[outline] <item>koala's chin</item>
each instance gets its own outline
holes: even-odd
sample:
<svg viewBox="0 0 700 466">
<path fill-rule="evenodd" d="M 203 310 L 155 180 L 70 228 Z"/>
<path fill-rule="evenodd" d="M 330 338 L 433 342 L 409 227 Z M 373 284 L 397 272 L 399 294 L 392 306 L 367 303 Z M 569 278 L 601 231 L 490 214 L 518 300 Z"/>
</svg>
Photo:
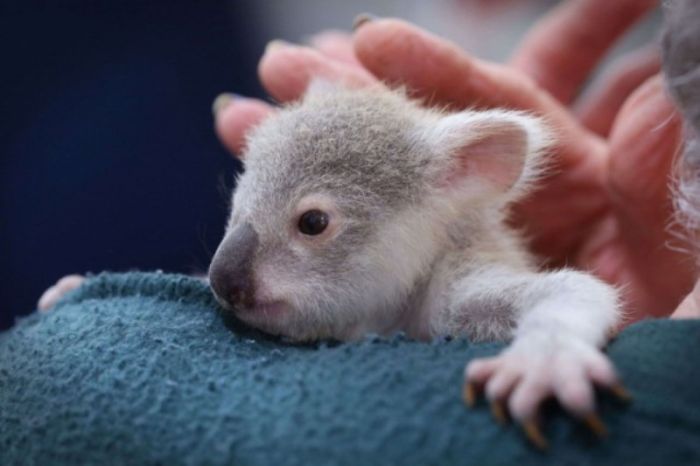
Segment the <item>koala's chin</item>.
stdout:
<svg viewBox="0 0 700 466">
<path fill-rule="evenodd" d="M 279 336 L 295 342 L 306 342 L 324 339 L 331 339 L 338 338 L 335 331 L 322 323 L 323 321 L 319 316 L 315 316 L 285 304 L 274 309 L 254 309 L 235 313 L 236 318 L 248 325 L 270 335 Z"/>
</svg>

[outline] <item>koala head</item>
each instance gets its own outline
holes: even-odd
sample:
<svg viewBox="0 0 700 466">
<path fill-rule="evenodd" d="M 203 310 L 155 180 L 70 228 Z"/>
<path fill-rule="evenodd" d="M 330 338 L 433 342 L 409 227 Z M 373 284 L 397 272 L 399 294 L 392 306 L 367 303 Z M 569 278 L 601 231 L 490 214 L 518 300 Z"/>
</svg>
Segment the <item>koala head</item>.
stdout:
<svg viewBox="0 0 700 466">
<path fill-rule="evenodd" d="M 530 116 L 508 111 L 464 112 L 449 115 L 423 109 L 400 93 L 381 88 L 358 90 L 313 86 L 301 102 L 283 109 L 252 132 L 244 159 L 245 170 L 237 184 L 228 228 L 209 269 L 210 282 L 217 299 L 240 319 L 261 330 L 299 340 L 323 338 L 351 339 L 367 332 L 383 333 L 395 329 L 417 284 L 424 281 L 437 257 L 445 250 L 448 229 L 457 218 L 500 207 L 515 196 L 535 174 L 545 135 L 539 122 Z"/>
</svg>

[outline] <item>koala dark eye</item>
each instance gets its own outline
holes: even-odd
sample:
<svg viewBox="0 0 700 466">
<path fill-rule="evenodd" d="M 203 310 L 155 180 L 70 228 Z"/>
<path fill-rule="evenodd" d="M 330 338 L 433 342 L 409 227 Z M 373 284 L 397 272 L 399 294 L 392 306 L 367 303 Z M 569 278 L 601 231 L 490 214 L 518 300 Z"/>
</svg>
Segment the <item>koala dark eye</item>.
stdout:
<svg viewBox="0 0 700 466">
<path fill-rule="evenodd" d="M 298 223 L 298 227 L 300 232 L 306 235 L 317 235 L 323 232 L 329 224 L 329 216 L 323 211 L 313 209 L 315 210 L 310 210 L 302 214 Z"/>
</svg>

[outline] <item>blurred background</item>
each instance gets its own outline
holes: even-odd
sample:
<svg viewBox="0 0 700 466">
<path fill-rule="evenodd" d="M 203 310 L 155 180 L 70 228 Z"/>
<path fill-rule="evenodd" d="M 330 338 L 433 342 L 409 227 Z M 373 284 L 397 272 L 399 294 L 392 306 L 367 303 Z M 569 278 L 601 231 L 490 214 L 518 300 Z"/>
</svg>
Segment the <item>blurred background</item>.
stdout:
<svg viewBox="0 0 700 466">
<path fill-rule="evenodd" d="M 222 91 L 265 97 L 257 82 L 256 65 L 267 41 L 276 38 L 300 42 L 322 29 L 348 29 L 358 12 L 404 18 L 454 41 L 477 56 L 504 61 L 523 34 L 542 13 L 558 2 L 551 0 L 388 0 L 362 1 L 320 0 L 166 0 L 59 0 L 43 2 L 17 0 L 0 2 L 0 45 L 2 53 L 0 112 L 0 329 L 10 327 L 17 315 L 31 313 L 40 294 L 60 277 L 70 273 L 160 269 L 170 272 L 203 273 L 223 231 L 234 174 L 240 167 L 216 140 L 210 107 L 214 98 Z M 611 55 L 616 55 L 655 38 L 659 17 L 654 14 L 624 39 Z"/>
</svg>

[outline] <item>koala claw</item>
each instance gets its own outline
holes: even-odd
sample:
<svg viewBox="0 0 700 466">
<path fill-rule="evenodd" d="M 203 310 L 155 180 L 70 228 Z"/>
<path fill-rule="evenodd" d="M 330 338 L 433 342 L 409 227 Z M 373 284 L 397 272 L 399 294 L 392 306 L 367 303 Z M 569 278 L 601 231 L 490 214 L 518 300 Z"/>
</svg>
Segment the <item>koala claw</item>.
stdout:
<svg viewBox="0 0 700 466">
<path fill-rule="evenodd" d="M 545 437 L 541 432 L 535 420 L 527 420 L 522 423 L 523 430 L 526 436 L 531 443 L 541 450 L 546 450 L 548 447 L 548 443 Z"/>
<path fill-rule="evenodd" d="M 596 436 L 601 437 L 606 437 L 608 433 L 607 429 L 605 425 L 600 418 L 595 412 L 591 412 L 583 417 L 584 422 L 588 427 Z"/>
<path fill-rule="evenodd" d="M 504 425 L 508 415 L 522 425 L 525 435 L 532 444 L 541 449 L 547 448 L 547 442 L 536 421 L 538 409 L 542 401 L 551 396 L 555 397 L 565 410 L 584 424 L 598 437 L 606 437 L 607 427 L 596 413 L 593 386 L 597 384 L 608 389 L 621 400 L 628 402 L 631 398 L 628 391 L 621 385 L 609 360 L 595 347 L 576 341 L 554 345 L 540 345 L 535 341 L 526 340 L 517 342 L 498 356 L 473 360 L 465 370 L 464 398 L 467 405 L 474 406 L 479 391 L 483 391 L 485 397 L 490 403 L 492 415 L 499 424 Z"/>
<path fill-rule="evenodd" d="M 463 400 L 466 405 L 471 408 L 475 406 L 477 395 L 477 390 L 475 384 L 469 381 L 466 381 L 463 388 Z"/>
<path fill-rule="evenodd" d="M 506 410 L 502 401 L 500 400 L 495 400 L 490 403 L 491 411 L 493 417 L 499 425 L 506 425 L 508 421 Z"/>
<path fill-rule="evenodd" d="M 83 275 L 66 275 L 62 278 L 54 285 L 49 288 L 43 293 L 38 302 L 38 309 L 43 312 L 47 311 L 51 308 L 66 294 L 82 285 L 85 279 Z"/>
<path fill-rule="evenodd" d="M 609 388 L 610 392 L 614 395 L 621 401 L 627 403 L 632 402 L 633 398 L 631 394 L 621 383 L 617 383 L 610 386 Z"/>
</svg>

